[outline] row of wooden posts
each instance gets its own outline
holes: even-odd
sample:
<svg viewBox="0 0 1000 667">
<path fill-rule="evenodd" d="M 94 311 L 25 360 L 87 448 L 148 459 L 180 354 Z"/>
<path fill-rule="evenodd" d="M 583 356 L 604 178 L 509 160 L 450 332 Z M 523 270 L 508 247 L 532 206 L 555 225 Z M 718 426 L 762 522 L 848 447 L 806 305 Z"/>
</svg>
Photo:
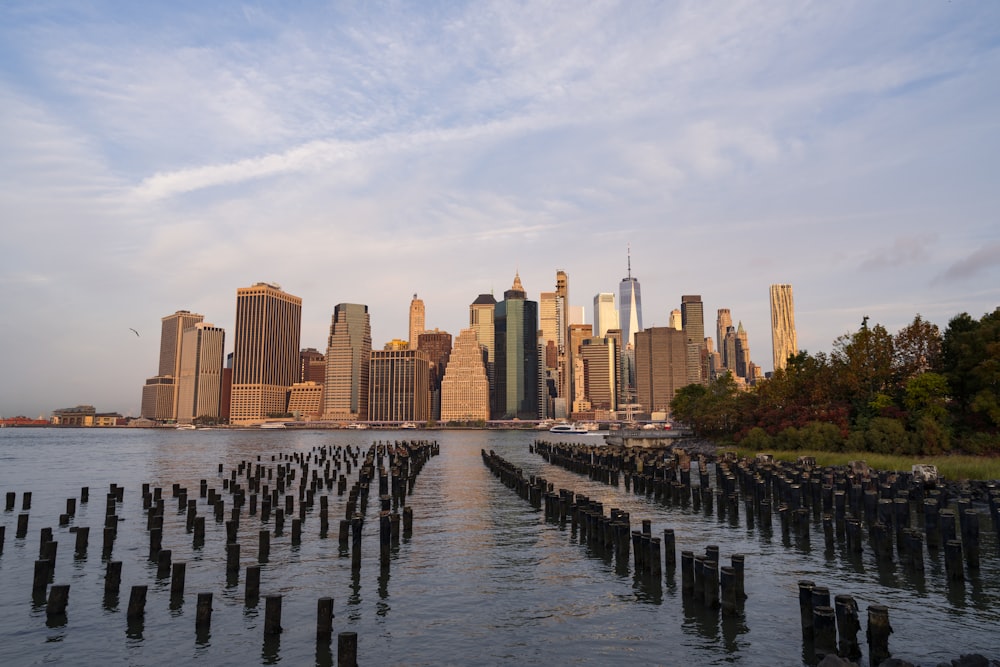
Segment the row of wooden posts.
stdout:
<svg viewBox="0 0 1000 667">
<path fill-rule="evenodd" d="M 358 480 L 350 491 L 346 507 L 347 518 L 340 520 L 339 544 L 344 550 L 351 541 L 352 567 L 359 568 L 362 531 L 369 487 L 377 481 L 380 501 L 380 565 L 389 568 L 391 550 L 399 546 L 400 514 L 391 508 L 404 504 L 407 492 L 412 492 L 416 475 L 430 457 L 440 452 L 437 442 L 374 443 L 359 465 L 360 449 L 319 447 L 308 454 L 280 455 L 271 457 L 277 466 L 242 461 L 223 481 L 223 488 L 232 498 L 233 508 L 227 522 L 224 497 L 204 479 L 200 482 L 199 497 L 205 498 L 217 522 L 226 524 L 226 576 L 238 575 L 240 567 L 240 546 L 237 539 L 243 505 L 248 505 L 248 516 L 257 514 L 258 491 L 261 495 L 260 522 L 269 523 L 273 509 L 275 535 L 283 534 L 285 516 L 294 514 L 295 494 L 284 495 L 284 508 L 279 494 L 293 490 L 296 474 L 299 470 L 299 517 L 292 519 L 292 544 L 301 542 L 303 524 L 317 494 L 336 485 L 341 496 L 346 489 L 346 476 L 337 471 L 357 469 Z M 146 513 L 150 561 L 157 562 L 157 579 L 171 578 L 170 595 L 173 609 L 183 600 L 187 563 L 171 562 L 172 550 L 162 548 L 165 503 L 162 488 L 142 484 L 142 506 Z M 49 620 L 65 621 L 70 585 L 53 583 L 58 543 L 53 540 L 52 528 L 41 528 L 39 557 L 35 564 L 32 586 L 34 603 L 44 603 Z M 124 497 L 124 488 L 112 483 L 107 496 L 102 557 L 107 563 L 104 592 L 106 604 L 118 599 L 122 576 L 122 561 L 111 560 L 118 527 L 118 508 Z M 180 512 L 187 512 L 186 530 L 194 535 L 194 547 L 201 548 L 205 539 L 205 516 L 198 516 L 198 499 L 187 499 L 187 489 L 174 483 L 171 490 Z M 281 595 L 265 595 L 264 637 L 281 633 Z M 333 598 L 322 597 L 317 606 L 317 640 L 332 638 Z M 130 624 L 141 622 L 145 609 L 148 586 L 138 585 L 131 587 L 126 617 Z M 338 665 L 356 665 L 357 633 L 346 632 L 338 634 Z M 255 607 L 260 597 L 261 565 L 246 566 L 245 583 L 245 605 Z M 196 632 L 205 633 L 210 628 L 212 592 L 198 593 Z M 22 514 L 18 514 L 16 539 L 26 538 L 32 495 L 28 490 L 22 494 Z M 75 534 L 75 552 L 78 557 L 87 557 L 90 526 L 70 526 L 69 531 Z M 258 563 L 265 563 L 269 560 L 270 530 L 258 531 Z M 328 495 L 320 495 L 321 536 L 325 537 L 328 527 Z M 412 534 L 413 509 L 402 506 L 402 531 L 405 537 Z M 59 524 L 68 525 L 76 514 L 77 498 L 69 498 Z M 11 512 L 16 500 L 15 492 L 6 493 L 6 509 Z M 80 504 L 89 503 L 89 487 L 81 487 Z M 5 541 L 5 526 L 0 526 L 0 555 Z M 313 467 L 311 480 L 309 474 L 311 462 L 324 469 L 321 477 Z M 277 480 L 273 490 L 263 481 Z"/>
<path fill-rule="evenodd" d="M 665 452 L 627 452 L 625 448 L 536 441 L 532 448 L 549 462 L 613 486 L 624 478 L 625 488 L 664 502 L 693 507 L 697 512 L 703 504 L 708 512 L 716 503 L 720 517 L 728 515 L 732 523 L 739 519 L 741 498 L 746 507 L 745 521 L 752 528 L 757 517 L 769 528 L 772 512 L 777 511 L 784 536 L 794 532 L 798 538 L 808 541 L 812 518 L 822 518 L 826 549 L 833 550 L 841 541 L 849 554 L 862 553 L 864 531 L 879 563 L 893 562 L 894 547 L 902 566 L 923 572 L 924 538 L 931 554 L 936 556 L 942 548 L 948 579 L 958 581 L 980 569 L 980 514 L 967 496 L 951 499 L 945 489 L 927 489 L 909 474 L 872 471 L 865 466 L 816 468 L 815 462 L 807 459 L 794 464 L 775 462 L 770 458 L 716 461 L 716 483 L 713 489 L 706 459 L 701 456 L 698 468 L 699 485 L 692 485 L 691 459 L 678 447 Z M 994 528 L 1000 531 L 1000 488 L 989 491 L 988 505 Z M 916 526 L 911 506 L 922 507 L 923 531 Z"/>
<path fill-rule="evenodd" d="M 829 654 L 856 661 L 862 655 L 857 637 L 860 626 L 857 602 L 849 595 L 836 595 L 835 605 L 831 605 L 829 589 L 802 580 L 799 584 L 803 641 L 817 659 Z M 718 546 L 710 545 L 704 556 L 688 551 L 682 552 L 682 592 L 697 599 L 703 599 L 706 607 L 720 606 L 719 594 L 724 615 L 738 613 L 738 604 L 743 596 L 743 555 L 733 555 L 732 568 L 718 568 Z M 533 449 L 551 463 L 609 484 L 620 478 L 622 471 L 608 469 L 607 461 L 627 462 L 630 457 L 618 455 L 612 447 L 608 453 L 598 447 L 538 441 Z M 701 486 L 690 491 L 690 478 L 672 480 L 669 494 L 655 477 L 625 472 L 626 486 L 631 485 L 637 492 L 678 502 L 689 497 L 696 503 L 703 498 L 711 509 L 712 496 L 708 472 L 703 464 L 699 466 Z M 868 640 L 870 664 L 876 665 L 890 657 L 888 638 L 891 632 L 887 606 L 875 604 L 868 608 Z M 722 470 L 720 510 L 738 511 L 739 503 L 728 502 L 726 468 L 723 464 L 716 469 Z M 673 530 L 666 529 L 664 535 L 666 562 L 671 568 L 675 548 Z M 808 527 L 808 509 L 798 507 L 794 516 L 807 518 L 795 525 Z M 788 529 L 787 506 L 783 504 L 779 509 L 784 530 Z M 504 474 L 508 479 L 515 478 L 520 471 L 507 464 Z M 832 520 L 831 514 L 824 514 L 824 526 L 829 539 Z M 560 491 L 560 507 L 567 502 L 565 492 Z M 748 522 L 753 520 L 755 507 L 749 507 Z M 686 487 L 682 494 L 674 491 L 679 487 Z M 770 509 L 765 501 L 764 510 Z M 737 583 L 726 585 L 734 579 Z"/>
<path fill-rule="evenodd" d="M 552 484 L 537 476 L 524 477 L 522 470 L 491 451 L 481 450 L 484 463 L 500 481 L 543 512 L 546 519 L 563 523 L 570 522 L 573 534 L 578 534 L 580 542 L 613 556 L 621 566 L 627 565 L 631 551 L 634 573 L 660 580 L 665 569 L 672 576 L 676 568 L 676 546 L 674 529 L 664 528 L 662 539 L 652 534 L 652 522 L 648 518 L 641 521 L 641 530 L 631 530 L 629 513 L 613 507 L 607 516 L 602 503 L 566 489 L 555 491 Z M 732 554 L 730 565 L 720 567 L 719 546 L 709 545 L 702 556 L 686 550 L 681 552 L 682 593 L 686 600 L 700 602 L 708 609 L 720 608 L 726 617 L 740 614 L 743 602 L 747 597 L 744 584 L 745 558 L 744 554 Z"/>
</svg>

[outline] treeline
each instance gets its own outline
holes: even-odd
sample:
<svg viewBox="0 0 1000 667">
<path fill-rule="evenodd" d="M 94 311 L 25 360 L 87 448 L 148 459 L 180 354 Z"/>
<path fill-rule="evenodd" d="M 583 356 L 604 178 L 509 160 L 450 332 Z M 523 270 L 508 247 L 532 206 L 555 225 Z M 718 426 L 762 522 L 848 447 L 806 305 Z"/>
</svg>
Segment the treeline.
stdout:
<svg viewBox="0 0 1000 667">
<path fill-rule="evenodd" d="M 869 451 L 888 454 L 933 455 L 954 451 L 972 454 L 1000 454 L 1000 307 L 977 320 L 964 313 L 953 318 L 944 332 L 918 314 L 913 322 L 892 336 L 882 325 L 869 326 L 867 316 L 858 331 L 836 338 L 830 354 L 801 352 L 789 358 L 785 369 L 776 371 L 771 378 L 746 391 L 739 389 L 729 374 L 706 385 L 689 385 L 678 391 L 671 405 L 673 419 L 688 425 L 699 435 L 753 449 L 803 449 L 823 451 Z"/>
</svg>

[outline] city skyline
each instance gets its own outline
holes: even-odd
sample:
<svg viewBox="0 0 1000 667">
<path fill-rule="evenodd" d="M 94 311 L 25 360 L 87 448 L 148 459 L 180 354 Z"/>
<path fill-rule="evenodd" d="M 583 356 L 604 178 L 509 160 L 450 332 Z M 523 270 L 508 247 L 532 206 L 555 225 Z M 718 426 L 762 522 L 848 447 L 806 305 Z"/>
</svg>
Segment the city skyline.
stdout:
<svg viewBox="0 0 1000 667">
<path fill-rule="evenodd" d="M 408 304 L 415 292 L 426 304 L 426 327 L 459 334 L 477 294 L 501 295 L 517 272 L 534 300 L 555 288 L 552 272 L 563 269 L 571 282 L 570 307 L 584 309 L 591 325 L 593 296 L 616 289 L 628 269 L 642 284 L 642 327 L 666 327 L 683 294 L 702 295 L 707 329 L 718 309 L 726 307 L 748 335 L 754 363 L 771 371 L 769 284 L 794 284 L 798 348 L 828 353 L 837 336 L 857 330 L 864 316 L 896 332 L 918 315 L 942 328 L 962 311 L 978 318 L 1000 304 L 1000 226 L 996 225 L 1000 51 L 994 42 L 1000 7 L 991 3 L 736 6 L 709 3 L 495 4 L 348 6 L 307 1 L 288 8 L 192 4 L 124 7 L 98 0 L 82 5 L 11 2 L 0 6 L 0 207 L 7 256 L 0 269 L 0 304 L 9 324 L 0 328 L 0 416 L 34 416 L 81 403 L 137 416 L 140 386 L 157 371 L 160 320 L 167 313 L 186 308 L 225 330 L 229 350 L 235 330 L 234 290 L 259 281 L 276 282 L 303 301 L 300 346 L 323 350 L 336 303 L 367 304 L 375 346 L 408 335 Z"/>
</svg>

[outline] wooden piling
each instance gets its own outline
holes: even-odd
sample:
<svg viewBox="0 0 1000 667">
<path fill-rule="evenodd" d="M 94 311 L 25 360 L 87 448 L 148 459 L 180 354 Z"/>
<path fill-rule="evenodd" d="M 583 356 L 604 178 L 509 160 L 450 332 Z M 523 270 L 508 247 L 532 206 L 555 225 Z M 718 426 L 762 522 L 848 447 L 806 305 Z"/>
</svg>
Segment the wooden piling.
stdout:
<svg viewBox="0 0 1000 667">
<path fill-rule="evenodd" d="M 245 604 L 248 606 L 255 604 L 259 597 L 260 585 L 260 579 L 261 569 L 259 565 L 251 565 L 246 568 L 245 597 Z"/>
<path fill-rule="evenodd" d="M 259 531 L 258 554 L 258 562 L 263 563 L 268 563 L 270 547 L 270 531 L 266 529 Z"/>
<path fill-rule="evenodd" d="M 32 590 L 35 593 L 44 592 L 48 585 L 51 572 L 51 562 L 46 559 L 39 559 L 35 561 Z"/>
<path fill-rule="evenodd" d="M 332 597 L 322 597 L 318 599 L 317 610 L 317 640 L 324 641 L 329 641 L 332 637 L 334 612 L 333 607 L 334 601 Z"/>
<path fill-rule="evenodd" d="M 893 632 L 889 622 L 889 612 L 888 607 L 881 605 L 869 605 L 868 610 L 868 621 L 867 636 L 869 647 L 869 662 L 872 667 L 875 667 L 892 656 L 888 646 L 889 634 Z"/>
<path fill-rule="evenodd" d="M 50 590 L 46 608 L 46 612 L 48 616 L 60 615 L 65 613 L 68 601 L 70 585 L 53 585 Z"/>
<path fill-rule="evenodd" d="M 357 667 L 357 632 L 343 632 L 338 635 L 337 667 Z"/>
<path fill-rule="evenodd" d="M 227 562 L 226 569 L 227 573 L 239 572 L 240 560 L 240 545 L 237 543 L 231 543 L 226 545 Z"/>
<path fill-rule="evenodd" d="M 946 572 L 949 580 L 954 581 L 963 581 L 964 577 L 962 557 L 962 543 L 958 540 L 952 539 L 945 542 L 945 560 Z"/>
<path fill-rule="evenodd" d="M 978 570 L 980 565 L 979 525 L 979 516 L 975 509 L 966 509 L 962 515 L 963 519 L 962 524 L 962 542 L 965 553 L 967 566 L 969 570 Z"/>
<path fill-rule="evenodd" d="M 282 633 L 281 620 L 281 611 L 282 595 L 269 595 L 265 597 L 265 609 L 264 632 L 265 636 L 273 636 Z"/>
<path fill-rule="evenodd" d="M 15 537 L 19 539 L 25 538 L 27 534 L 29 518 L 29 514 L 23 513 L 18 515 Z"/>
<path fill-rule="evenodd" d="M 813 631 L 812 592 L 815 586 L 814 582 L 806 580 L 800 580 L 798 583 L 801 626 L 802 630 L 804 636 L 811 636 Z"/>
<path fill-rule="evenodd" d="M 157 555 L 157 578 L 165 578 L 169 576 L 171 568 L 171 563 L 172 551 L 168 549 L 161 549 Z"/>
<path fill-rule="evenodd" d="M 818 658 L 837 654 L 837 641 L 836 618 L 834 609 L 827 605 L 813 605 L 813 630 L 814 650 Z"/>
<path fill-rule="evenodd" d="M 171 582 L 171 597 L 174 598 L 182 597 L 184 592 L 186 573 L 186 562 L 175 562 L 172 567 Z"/>
<path fill-rule="evenodd" d="M 862 655 L 856 634 L 860 631 L 860 623 L 858 605 L 851 595 L 836 595 L 835 600 L 835 610 L 837 626 L 839 635 L 838 652 L 841 657 L 856 661 Z"/>
<path fill-rule="evenodd" d="M 211 623 L 213 592 L 198 592 L 195 624 L 197 630 L 206 631 L 210 628 Z"/>
<path fill-rule="evenodd" d="M 147 593 L 147 586 L 143 585 L 136 585 L 132 587 L 127 612 L 127 619 L 132 620 L 140 619 L 144 616 Z"/>
</svg>

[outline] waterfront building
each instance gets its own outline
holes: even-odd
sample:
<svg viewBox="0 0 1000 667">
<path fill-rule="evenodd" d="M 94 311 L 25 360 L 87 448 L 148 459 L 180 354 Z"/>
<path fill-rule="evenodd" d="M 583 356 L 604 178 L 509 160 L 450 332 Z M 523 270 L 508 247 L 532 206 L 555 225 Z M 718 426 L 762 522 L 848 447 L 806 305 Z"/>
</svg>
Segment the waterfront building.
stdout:
<svg viewBox="0 0 1000 667">
<path fill-rule="evenodd" d="M 794 306 L 792 288 L 791 284 L 775 284 L 770 286 L 770 303 L 773 365 L 773 369 L 777 370 L 785 368 L 788 358 L 798 353 L 797 340 L 794 317 Z"/>
<path fill-rule="evenodd" d="M 687 341 L 685 333 L 670 327 L 652 327 L 636 334 L 635 356 L 636 374 L 636 393 L 637 401 L 645 412 L 669 412 L 671 402 L 677 390 L 688 384 L 687 365 Z"/>
<path fill-rule="evenodd" d="M 185 330 L 182 336 L 180 374 L 177 392 L 178 398 L 177 419 L 178 423 L 191 423 L 198 417 L 219 418 L 222 389 L 222 372 L 224 353 L 225 334 L 224 329 L 205 322 L 198 322 L 192 327 Z"/>
<path fill-rule="evenodd" d="M 234 358 L 230 416 L 230 423 L 239 425 L 261 423 L 271 414 L 286 413 L 288 389 L 299 377 L 299 352 L 302 299 L 285 292 L 276 284 L 259 282 L 252 286 L 238 289 L 234 341 Z"/>
<path fill-rule="evenodd" d="M 418 337 L 425 329 L 425 306 L 423 301 L 414 294 L 410 304 L 409 313 L 409 349 L 417 349 L 418 343 Z"/>
<path fill-rule="evenodd" d="M 440 420 L 444 422 L 455 421 L 487 421 L 490 417 L 490 401 L 489 384 L 483 352 L 474 328 L 462 329 L 455 339 L 441 383 Z"/>
<path fill-rule="evenodd" d="M 142 392 L 140 415 L 143 418 L 158 421 L 165 421 L 174 419 L 176 403 L 176 385 L 175 378 L 171 376 L 155 376 L 146 380 Z"/>
<path fill-rule="evenodd" d="M 538 320 L 538 303 L 527 299 L 519 275 L 515 275 L 512 287 L 504 293 L 504 300 L 495 305 L 494 335 L 496 367 L 495 417 L 500 418 L 536 419 L 539 413 L 538 398 L 538 349 L 537 342 Z"/>
<path fill-rule="evenodd" d="M 423 350 L 376 350 L 371 352 L 369 378 L 368 417 L 370 421 L 427 421 L 430 417 L 429 371 L 431 361 Z"/>
<path fill-rule="evenodd" d="M 314 382 L 321 385 L 325 382 L 325 355 L 312 347 L 300 350 L 300 369 L 298 382 Z"/>
<path fill-rule="evenodd" d="M 584 339 L 580 347 L 580 358 L 582 359 L 585 390 L 585 397 L 593 410 L 616 411 L 617 407 L 618 352 L 616 339 L 608 337 L 594 337 Z"/>
<path fill-rule="evenodd" d="M 179 310 L 172 314 L 161 318 L 161 333 L 158 372 L 155 377 L 147 379 L 143 389 L 141 416 L 158 421 L 176 420 L 178 412 L 177 395 L 182 349 L 182 338 L 184 331 L 204 319 L 203 315 L 192 313 L 187 310 Z"/>
<path fill-rule="evenodd" d="M 360 304 L 342 303 L 335 306 L 331 324 L 326 355 L 326 372 L 324 386 L 323 418 L 331 420 L 365 420 L 368 416 L 369 378 L 372 343 L 368 306 Z"/>
<path fill-rule="evenodd" d="M 324 384 L 312 381 L 296 382 L 290 387 L 287 411 L 297 419 L 311 420 L 320 418 L 323 407 L 323 396 Z"/>
<path fill-rule="evenodd" d="M 606 337 L 608 329 L 614 329 L 619 327 L 618 312 L 615 306 L 614 293 L 601 292 L 594 296 L 594 305 L 593 328 L 595 336 L 602 337 Z"/>
<path fill-rule="evenodd" d="M 700 295 L 683 295 L 681 301 L 682 328 L 685 334 L 687 347 L 687 372 L 688 384 L 704 384 L 708 376 L 706 364 L 707 359 L 703 352 L 705 347 L 703 303 Z"/>
</svg>

